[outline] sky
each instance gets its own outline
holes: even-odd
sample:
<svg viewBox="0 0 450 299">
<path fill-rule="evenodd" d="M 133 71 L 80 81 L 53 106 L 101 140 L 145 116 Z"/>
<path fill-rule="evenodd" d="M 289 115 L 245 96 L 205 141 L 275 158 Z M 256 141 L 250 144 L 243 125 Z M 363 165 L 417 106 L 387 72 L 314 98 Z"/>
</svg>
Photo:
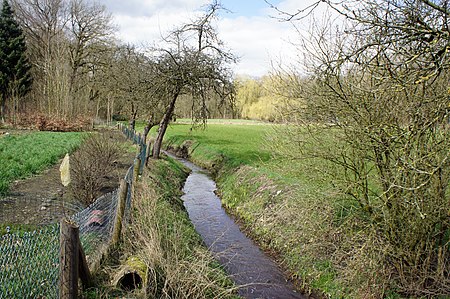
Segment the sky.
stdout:
<svg viewBox="0 0 450 299">
<path fill-rule="evenodd" d="M 263 0 L 221 0 L 222 5 L 231 12 L 222 13 L 217 25 L 217 29 L 219 36 L 233 53 L 239 57 L 239 61 L 233 68 L 236 75 L 245 75 L 260 77 L 271 71 L 271 62 L 286 63 L 295 59 L 297 52 L 292 43 L 298 36 L 292 25 L 275 19 L 276 12 Z M 164 35 L 172 29 L 194 18 L 196 12 L 198 13 L 202 6 L 211 2 L 207 0 L 129 0 L 125 1 L 111 0 L 96 0 L 105 6 L 113 16 L 113 21 L 119 30 L 117 37 L 124 42 L 144 47 L 155 43 Z M 272 4 L 290 11 L 295 11 L 313 0 L 267 0 Z"/>
</svg>

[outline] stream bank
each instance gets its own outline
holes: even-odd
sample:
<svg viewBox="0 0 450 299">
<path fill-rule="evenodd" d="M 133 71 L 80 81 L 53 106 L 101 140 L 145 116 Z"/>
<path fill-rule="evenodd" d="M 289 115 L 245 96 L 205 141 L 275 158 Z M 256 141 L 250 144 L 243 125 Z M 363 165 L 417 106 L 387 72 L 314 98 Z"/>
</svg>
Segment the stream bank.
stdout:
<svg viewBox="0 0 450 299">
<path fill-rule="evenodd" d="M 292 283 L 286 280 L 282 271 L 253 241 L 249 239 L 241 232 L 239 227 L 223 208 L 220 199 L 215 193 L 216 185 L 205 170 L 184 159 L 172 156 L 182 163 L 192 171 L 187 179 L 183 190 L 184 194 L 182 199 L 191 220 L 206 245 L 224 267 L 233 280 L 240 287 L 239 295 L 245 298 L 308 298 L 297 293 Z"/>
</svg>

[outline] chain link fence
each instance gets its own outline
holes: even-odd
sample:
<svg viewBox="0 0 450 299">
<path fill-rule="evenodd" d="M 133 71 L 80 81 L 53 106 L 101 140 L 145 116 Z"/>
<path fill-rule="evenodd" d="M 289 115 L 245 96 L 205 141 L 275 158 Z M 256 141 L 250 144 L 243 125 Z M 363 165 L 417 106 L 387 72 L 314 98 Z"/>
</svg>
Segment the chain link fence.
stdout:
<svg viewBox="0 0 450 299">
<path fill-rule="evenodd" d="M 23 298 L 34 298 L 57 299 L 59 292 L 59 280 L 60 228 L 59 224 L 53 224 L 32 232 L 6 234 L 0 237 L 0 299 Z M 99 197 L 93 204 L 69 218 L 78 225 L 80 240 L 90 267 L 94 267 L 99 264 L 111 241 L 117 212 L 119 194 L 117 190 Z M 123 225 L 124 227 L 130 218 L 134 163 L 128 170 L 123 180 L 128 184 Z M 121 127 L 122 132 L 134 143 L 139 145 L 140 150 L 135 160 L 139 158 L 144 166 L 146 155 L 146 147 L 141 136 L 125 127 Z"/>
</svg>

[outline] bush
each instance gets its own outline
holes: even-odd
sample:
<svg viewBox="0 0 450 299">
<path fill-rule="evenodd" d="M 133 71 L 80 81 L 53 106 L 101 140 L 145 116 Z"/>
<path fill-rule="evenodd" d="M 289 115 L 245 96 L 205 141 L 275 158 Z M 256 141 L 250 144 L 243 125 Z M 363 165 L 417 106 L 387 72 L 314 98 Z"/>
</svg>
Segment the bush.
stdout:
<svg viewBox="0 0 450 299">
<path fill-rule="evenodd" d="M 79 150 L 71 157 L 71 188 L 75 197 L 82 202 L 87 205 L 93 202 L 100 194 L 101 189 L 105 181 L 109 179 L 114 169 L 114 164 L 120 156 L 118 143 L 111 136 L 100 134 L 96 134 L 88 137 Z"/>
</svg>

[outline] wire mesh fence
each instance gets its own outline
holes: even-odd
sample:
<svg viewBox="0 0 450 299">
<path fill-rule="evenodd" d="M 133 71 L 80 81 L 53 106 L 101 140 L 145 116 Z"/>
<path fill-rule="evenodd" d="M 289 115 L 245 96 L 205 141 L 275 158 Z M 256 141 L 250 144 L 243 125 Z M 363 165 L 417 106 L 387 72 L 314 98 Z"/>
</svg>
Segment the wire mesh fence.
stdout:
<svg viewBox="0 0 450 299">
<path fill-rule="evenodd" d="M 43 298 L 50 299 L 59 297 L 59 280 L 60 230 L 60 224 L 53 224 L 32 232 L 6 234 L 0 237 L 0 299 L 21 298 Z M 85 252 L 87 261 L 90 266 L 99 263 L 111 241 L 116 218 L 119 195 L 119 191 L 117 190 L 99 197 L 93 204 L 69 218 L 78 225 L 81 244 Z M 125 202 L 124 220 L 122 226 L 126 225 L 131 215 L 132 193 L 134 162 L 127 172 L 124 178 L 127 184 L 127 192 Z M 122 126 L 121 130 L 128 138 L 141 148 L 135 159 L 140 159 L 142 167 L 145 163 L 146 147 L 140 135 Z"/>
<path fill-rule="evenodd" d="M 105 251 L 111 238 L 114 226 L 114 222 L 116 215 L 116 211 L 118 199 L 118 193 L 116 189 L 115 191 L 104 195 L 99 198 L 87 208 L 72 216 L 71 220 L 79 225 L 79 232 L 80 240 L 89 263 L 92 265 L 100 262 L 102 255 Z"/>
<path fill-rule="evenodd" d="M 58 298 L 59 245 L 59 225 L 55 224 L 38 231 L 22 233 L 23 234 L 6 234 L 0 238 L 0 298 Z"/>
</svg>

